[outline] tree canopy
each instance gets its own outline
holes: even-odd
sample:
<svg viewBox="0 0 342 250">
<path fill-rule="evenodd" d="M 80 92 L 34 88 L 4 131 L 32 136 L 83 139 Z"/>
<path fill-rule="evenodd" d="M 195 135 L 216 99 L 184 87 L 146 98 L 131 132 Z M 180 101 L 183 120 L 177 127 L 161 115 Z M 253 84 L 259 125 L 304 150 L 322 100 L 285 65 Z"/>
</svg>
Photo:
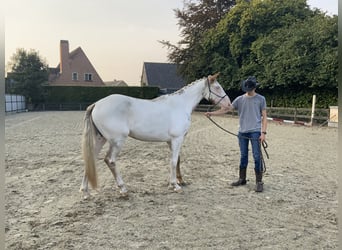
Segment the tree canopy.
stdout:
<svg viewBox="0 0 342 250">
<path fill-rule="evenodd" d="M 214 22 L 200 27 L 184 22 L 193 22 L 193 19 L 181 19 L 179 25 L 184 27 L 182 35 L 186 38 L 188 47 L 170 46 L 169 60 L 176 63 L 180 64 L 180 73 L 189 81 L 219 71 L 221 72 L 221 84 L 228 90 L 239 90 L 241 80 L 250 75 L 255 75 L 262 84 L 260 87 L 270 92 L 290 92 L 297 93 L 304 90 L 313 90 L 322 89 L 336 92 L 335 100 L 337 100 L 337 71 L 338 67 L 337 58 L 338 39 L 337 16 L 329 16 L 317 9 L 311 10 L 305 0 L 290 0 L 286 1 L 280 0 L 237 0 L 233 6 L 233 1 L 228 1 L 231 5 L 223 11 L 218 19 Z M 199 16 L 200 9 L 196 9 L 194 15 Z M 203 5 L 204 1 L 200 1 L 199 7 Z M 218 1 L 209 1 L 212 5 Z M 188 8 L 188 13 L 195 10 Z M 207 19 L 202 16 L 204 24 Z"/>
<path fill-rule="evenodd" d="M 20 47 L 12 57 L 8 65 L 11 70 L 11 78 L 14 82 L 13 88 L 10 92 L 20 94 L 25 96 L 29 103 L 35 103 L 41 101 L 43 98 L 43 90 L 42 86 L 47 83 L 48 77 L 48 66 L 42 58 L 40 57 L 38 52 L 34 50 L 27 51 Z"/>
<path fill-rule="evenodd" d="M 170 50 L 168 57 L 170 61 L 179 64 L 187 64 L 197 59 L 198 55 L 196 50 L 198 41 L 201 40 L 206 31 L 216 27 L 216 25 L 235 4 L 236 0 L 198 0 L 200 1 L 192 0 L 184 0 L 184 7 L 182 10 L 178 9 L 174 10 L 175 14 L 178 19 L 178 24 L 181 29 L 181 34 L 182 40 L 180 40 L 176 46 L 167 41 L 159 41 Z M 192 78 L 184 72 L 182 72 L 185 78 Z"/>
</svg>

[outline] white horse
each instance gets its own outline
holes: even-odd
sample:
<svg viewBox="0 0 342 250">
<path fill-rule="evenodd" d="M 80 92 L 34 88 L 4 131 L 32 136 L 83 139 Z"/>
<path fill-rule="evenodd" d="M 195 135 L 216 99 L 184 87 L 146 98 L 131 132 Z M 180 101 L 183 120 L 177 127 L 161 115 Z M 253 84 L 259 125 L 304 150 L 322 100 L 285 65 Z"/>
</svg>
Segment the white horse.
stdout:
<svg viewBox="0 0 342 250">
<path fill-rule="evenodd" d="M 203 98 L 210 100 L 221 106 L 227 106 L 231 105 L 230 99 L 216 79 L 218 74 L 195 81 L 172 94 L 166 95 L 150 100 L 138 99 L 122 95 L 114 94 L 106 97 L 87 107 L 82 142 L 83 157 L 85 164 L 85 172 L 80 190 L 83 191 L 85 198 L 89 196 L 88 187 L 88 180 L 93 188 L 97 188 L 97 178 L 95 160 L 103 146 L 107 141 L 109 144 L 109 149 L 104 160 L 111 171 L 114 177 L 122 195 L 126 195 L 127 191 L 124 182 L 116 165 L 116 159 L 124 143 L 128 136 L 142 141 L 159 142 L 167 142 L 171 151 L 170 186 L 176 191 L 181 191 L 180 185 L 184 184 L 180 170 L 180 149 L 191 123 L 191 114 L 193 110 Z"/>
</svg>

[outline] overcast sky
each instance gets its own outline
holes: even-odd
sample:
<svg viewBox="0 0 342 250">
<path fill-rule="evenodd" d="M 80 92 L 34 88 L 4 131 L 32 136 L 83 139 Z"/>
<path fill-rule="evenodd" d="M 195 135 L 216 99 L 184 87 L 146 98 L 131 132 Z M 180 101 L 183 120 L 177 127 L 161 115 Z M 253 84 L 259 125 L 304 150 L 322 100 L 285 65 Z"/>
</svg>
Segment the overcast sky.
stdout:
<svg viewBox="0 0 342 250">
<path fill-rule="evenodd" d="M 123 80 L 131 86 L 140 84 L 143 62 L 167 62 L 167 50 L 157 40 L 167 40 L 174 44 L 180 40 L 177 22 L 173 9 L 182 9 L 184 0 L 103 0 L 99 1 L 89 0 L 34 0 L 30 1 L 24 0 L 6 1 L 5 10 L 5 59 L 6 65 L 17 48 L 34 49 L 46 60 L 50 67 L 55 67 L 59 62 L 59 40 L 68 40 L 71 51 L 80 46 L 84 51 L 104 81 Z M 316 7 L 331 14 L 338 14 L 338 0 L 309 0 L 308 4 L 312 7 Z"/>
</svg>

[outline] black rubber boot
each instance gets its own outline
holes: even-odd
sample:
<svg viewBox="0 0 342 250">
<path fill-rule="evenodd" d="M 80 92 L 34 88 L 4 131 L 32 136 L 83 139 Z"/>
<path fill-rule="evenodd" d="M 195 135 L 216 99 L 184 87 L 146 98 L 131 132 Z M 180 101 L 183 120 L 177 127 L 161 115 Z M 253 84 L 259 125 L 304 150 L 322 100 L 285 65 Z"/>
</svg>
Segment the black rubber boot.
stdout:
<svg viewBox="0 0 342 250">
<path fill-rule="evenodd" d="M 247 181 L 246 180 L 246 172 L 247 168 L 246 168 L 241 169 L 240 167 L 239 174 L 239 180 L 235 182 L 232 183 L 231 186 L 235 186 L 246 185 Z"/>
<path fill-rule="evenodd" d="M 262 172 L 255 172 L 256 180 L 255 192 L 263 192 L 263 187 L 262 176 Z"/>
</svg>

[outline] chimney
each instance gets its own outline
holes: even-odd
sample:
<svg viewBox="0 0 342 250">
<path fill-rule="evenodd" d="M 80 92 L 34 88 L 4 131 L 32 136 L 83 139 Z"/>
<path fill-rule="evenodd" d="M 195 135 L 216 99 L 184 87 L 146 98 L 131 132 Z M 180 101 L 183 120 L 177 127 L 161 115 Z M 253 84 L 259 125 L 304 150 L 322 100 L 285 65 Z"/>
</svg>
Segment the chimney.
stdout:
<svg viewBox="0 0 342 250">
<path fill-rule="evenodd" d="M 68 62 L 69 60 L 69 45 L 68 40 L 61 40 L 60 43 L 60 73 L 62 74 L 65 69 L 66 71 L 69 66 Z"/>
</svg>

